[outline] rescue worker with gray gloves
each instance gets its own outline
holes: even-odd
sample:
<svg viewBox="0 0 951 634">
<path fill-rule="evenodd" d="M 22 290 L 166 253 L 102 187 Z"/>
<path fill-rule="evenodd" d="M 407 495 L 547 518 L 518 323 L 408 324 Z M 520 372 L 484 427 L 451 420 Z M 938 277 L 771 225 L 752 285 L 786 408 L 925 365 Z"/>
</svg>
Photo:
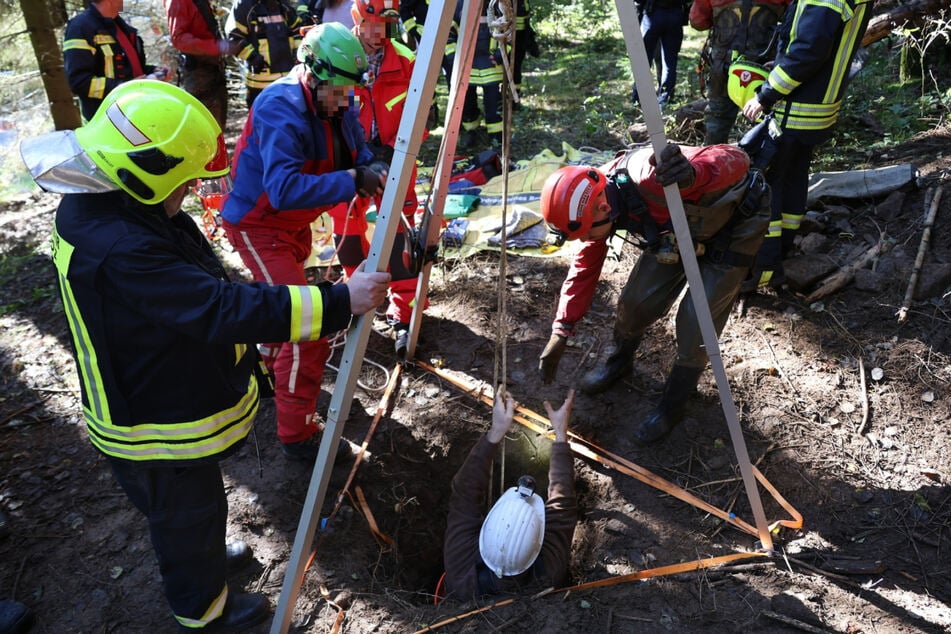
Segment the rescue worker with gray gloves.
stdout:
<svg viewBox="0 0 951 634">
<path fill-rule="evenodd" d="M 496 392 L 491 428 L 479 440 L 453 479 L 444 545 L 445 574 L 437 591 L 437 597 L 466 601 L 502 592 L 514 592 L 526 587 L 538 588 L 561 587 L 567 583 L 571 544 L 578 513 L 574 483 L 573 460 L 567 440 L 567 428 L 575 391 L 569 390 L 565 403 L 556 412 L 547 400 L 544 405 L 555 435 L 550 457 L 548 498 L 546 502 L 534 491 L 535 481 L 531 476 L 520 476 L 517 486 L 508 489 L 485 515 L 486 501 L 490 484 L 492 460 L 497 456 L 500 443 L 511 427 L 516 406 L 514 399 L 501 388 Z"/>
<path fill-rule="evenodd" d="M 646 330 L 669 311 L 686 282 L 663 190 L 666 185 L 678 185 L 698 258 L 704 290 L 719 335 L 765 234 L 769 216 L 770 193 L 759 171 L 749 169 L 748 155 L 733 145 L 682 148 L 670 143 L 662 150 L 658 166 L 651 148 L 623 151 L 604 167 L 567 166 L 556 171 L 546 180 L 541 197 L 541 212 L 554 231 L 567 240 L 581 239 L 585 242 L 575 256 L 562 287 L 551 336 L 538 362 L 544 383 L 553 382 L 568 339 L 590 307 L 608 248 L 608 240 L 618 229 L 639 237 L 642 251 L 619 298 L 614 329 L 614 346 L 609 346 L 605 357 L 581 381 L 579 388 L 588 395 L 602 392 L 633 371 L 633 354 Z M 654 443 L 668 434 L 683 418 L 688 397 L 694 392 L 707 360 L 693 302 L 686 300 L 679 305 L 676 323 L 677 355 L 666 382 L 660 402 L 634 433 L 639 444 Z"/>
</svg>

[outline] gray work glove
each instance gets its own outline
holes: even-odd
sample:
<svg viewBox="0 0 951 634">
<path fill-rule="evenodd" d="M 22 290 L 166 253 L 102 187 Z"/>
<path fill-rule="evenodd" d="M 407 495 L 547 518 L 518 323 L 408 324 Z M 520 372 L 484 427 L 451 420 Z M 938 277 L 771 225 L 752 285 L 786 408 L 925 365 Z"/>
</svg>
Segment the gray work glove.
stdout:
<svg viewBox="0 0 951 634">
<path fill-rule="evenodd" d="M 553 382 L 556 376 L 559 363 L 567 345 L 567 338 L 563 335 L 553 333 L 550 338 L 539 359 L 539 371 L 544 384 L 549 384 Z"/>
<path fill-rule="evenodd" d="M 686 189 L 693 185 L 696 175 L 695 169 L 681 151 L 677 144 L 668 144 L 660 153 L 660 165 L 656 166 L 656 161 L 653 155 L 649 159 L 650 164 L 655 166 L 655 178 L 663 187 L 676 183 L 679 189 Z"/>
<path fill-rule="evenodd" d="M 384 186 L 388 170 L 388 166 L 384 163 L 380 161 L 375 161 L 367 165 L 359 166 L 355 168 L 356 173 L 355 180 L 355 188 L 358 195 L 362 197 L 371 197 L 377 195 L 378 191 L 382 191 Z"/>
</svg>

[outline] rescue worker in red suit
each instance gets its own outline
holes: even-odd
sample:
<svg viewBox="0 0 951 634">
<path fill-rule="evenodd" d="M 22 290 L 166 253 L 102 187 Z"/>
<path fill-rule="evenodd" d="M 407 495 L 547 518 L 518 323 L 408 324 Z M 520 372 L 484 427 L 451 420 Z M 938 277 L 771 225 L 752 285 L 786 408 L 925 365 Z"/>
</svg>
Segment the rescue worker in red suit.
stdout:
<svg viewBox="0 0 951 634">
<path fill-rule="evenodd" d="M 225 64 L 225 59 L 237 52 L 237 46 L 222 36 L 217 17 L 217 3 L 212 0 L 165 0 L 164 4 L 169 27 L 169 34 L 172 44 L 181 54 L 179 58 L 179 75 L 182 87 L 197 98 L 210 110 L 222 129 L 226 129 L 228 98 Z"/>
<path fill-rule="evenodd" d="M 534 492 L 535 482 L 531 476 L 520 476 L 517 487 L 511 488 L 498 499 L 487 515 L 485 511 L 491 481 L 492 463 L 499 453 L 500 444 L 512 425 L 516 404 L 511 396 L 499 390 L 496 395 L 491 426 L 474 447 L 453 479 L 444 545 L 445 574 L 436 595 L 444 598 L 465 601 L 503 592 L 564 587 L 567 583 L 572 540 L 578 513 L 574 479 L 573 459 L 568 442 L 567 429 L 575 391 L 570 390 L 564 403 L 557 411 L 546 401 L 544 405 L 554 432 L 548 475 L 548 496 L 544 501 Z"/>
<path fill-rule="evenodd" d="M 350 110 L 354 87 L 361 82 L 367 66 L 363 49 L 356 37 L 339 22 L 318 25 L 307 33 L 298 54 L 299 64 L 285 77 L 268 86 L 256 100 L 236 146 L 233 170 L 235 186 L 225 202 L 222 214 L 225 233 L 256 280 L 277 284 L 305 284 L 304 263 L 312 249 L 311 223 L 325 211 L 358 195 L 365 197 L 382 194 L 388 167 L 374 158 L 355 113 Z M 317 341 L 271 345 L 261 351 L 274 376 L 278 435 L 287 456 L 314 461 L 319 444 L 315 407 L 330 350 L 326 339 Z"/>
<path fill-rule="evenodd" d="M 367 55 L 368 70 L 366 83 L 355 90 L 360 109 L 360 120 L 370 147 L 378 158 L 390 164 L 415 60 L 414 53 L 393 38 L 398 36 L 399 0 L 355 0 L 351 9 L 354 22 L 354 32 L 360 40 Z M 396 354 L 401 358 L 405 356 L 417 282 L 417 277 L 404 262 L 405 233 L 402 222 L 397 231 L 389 263 L 392 280 L 390 287 L 390 302 L 385 316 L 393 330 Z M 348 275 L 365 259 L 369 246 L 366 236 L 368 225 L 366 217 L 370 198 L 358 198 L 336 206 L 331 212 L 338 259 Z M 400 212 L 409 224 L 413 224 L 418 202 L 414 187 L 417 171 L 414 165 L 410 185 L 405 194 Z M 382 200 L 378 196 L 375 201 L 378 209 Z"/>
<path fill-rule="evenodd" d="M 686 283 L 662 187 L 676 183 L 683 199 L 690 232 L 697 249 L 700 272 L 717 333 L 721 331 L 763 239 L 768 220 L 770 195 L 760 172 L 749 169 L 749 157 L 736 146 L 718 145 L 696 148 L 668 144 L 661 153 L 658 167 L 651 148 L 623 152 L 601 169 L 578 166 L 560 168 L 547 179 L 541 196 L 541 211 L 549 224 L 569 238 L 585 241 L 575 257 L 561 291 L 550 340 L 540 358 L 539 368 L 545 383 L 552 382 L 567 341 L 590 306 L 608 249 L 608 238 L 619 228 L 642 237 L 643 249 L 618 300 L 613 343 L 603 360 L 581 380 L 580 389 L 589 395 L 604 391 L 633 370 L 633 354 L 645 330 L 668 312 Z M 660 402 L 634 433 L 641 445 L 661 440 L 682 419 L 689 396 L 694 392 L 707 360 L 693 303 L 685 299 L 679 306 L 676 322 L 677 354 Z"/>
</svg>

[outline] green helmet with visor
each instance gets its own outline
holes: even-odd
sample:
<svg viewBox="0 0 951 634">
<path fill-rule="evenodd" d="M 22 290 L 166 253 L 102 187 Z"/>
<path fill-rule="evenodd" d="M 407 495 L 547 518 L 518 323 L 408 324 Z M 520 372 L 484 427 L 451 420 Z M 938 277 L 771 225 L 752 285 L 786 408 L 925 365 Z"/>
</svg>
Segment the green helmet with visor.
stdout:
<svg viewBox="0 0 951 634">
<path fill-rule="evenodd" d="M 320 81 L 337 86 L 351 86 L 363 84 L 368 66 L 364 49 L 358 38 L 342 24 L 335 22 L 318 24 L 306 33 L 297 53 L 298 61 L 304 64 Z"/>
</svg>

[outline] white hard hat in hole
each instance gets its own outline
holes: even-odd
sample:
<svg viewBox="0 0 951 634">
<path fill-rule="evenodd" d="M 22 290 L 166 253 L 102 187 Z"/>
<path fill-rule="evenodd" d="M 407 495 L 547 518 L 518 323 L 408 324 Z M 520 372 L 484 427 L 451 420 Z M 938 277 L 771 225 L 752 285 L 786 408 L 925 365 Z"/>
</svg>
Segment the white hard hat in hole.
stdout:
<svg viewBox="0 0 951 634">
<path fill-rule="evenodd" d="M 499 577 L 517 575 L 527 570 L 535 561 L 541 549 L 544 537 L 545 521 L 544 501 L 534 493 L 535 480 L 529 476 L 522 476 L 518 482 L 518 486 L 508 489 L 491 508 L 482 526 L 479 539 L 480 554 L 487 567 Z"/>
</svg>

